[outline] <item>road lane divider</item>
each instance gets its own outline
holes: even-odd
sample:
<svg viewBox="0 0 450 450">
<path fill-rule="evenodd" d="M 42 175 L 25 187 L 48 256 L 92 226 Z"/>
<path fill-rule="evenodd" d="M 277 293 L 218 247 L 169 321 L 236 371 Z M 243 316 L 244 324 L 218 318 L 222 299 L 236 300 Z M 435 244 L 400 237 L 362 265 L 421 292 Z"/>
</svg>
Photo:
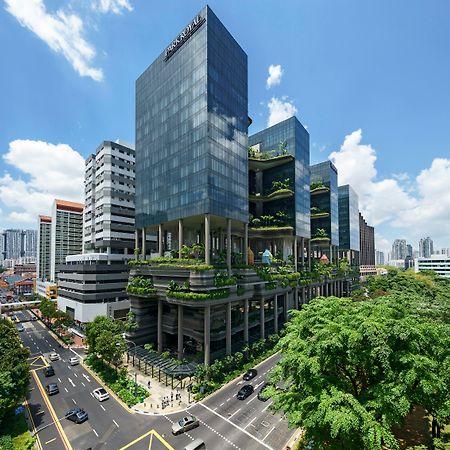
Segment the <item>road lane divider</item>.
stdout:
<svg viewBox="0 0 450 450">
<path fill-rule="evenodd" d="M 36 429 L 37 431 L 31 411 L 29 407 L 28 401 L 25 398 L 24 405 L 31 423 L 31 429 L 32 427 L 33 436 L 36 437 L 36 441 L 38 448 L 38 450 L 42 450 L 42 446 L 41 443 L 40 438 L 36 433 Z"/>
<path fill-rule="evenodd" d="M 49 410 L 51 416 L 55 424 L 57 430 L 62 440 L 64 447 L 68 450 L 73 450 L 73 449 L 68 439 L 58 418 L 54 409 L 46 395 L 45 391 L 39 378 L 36 373 L 37 372 L 32 371 L 32 374 L 40 391 L 45 403 Z"/>
</svg>

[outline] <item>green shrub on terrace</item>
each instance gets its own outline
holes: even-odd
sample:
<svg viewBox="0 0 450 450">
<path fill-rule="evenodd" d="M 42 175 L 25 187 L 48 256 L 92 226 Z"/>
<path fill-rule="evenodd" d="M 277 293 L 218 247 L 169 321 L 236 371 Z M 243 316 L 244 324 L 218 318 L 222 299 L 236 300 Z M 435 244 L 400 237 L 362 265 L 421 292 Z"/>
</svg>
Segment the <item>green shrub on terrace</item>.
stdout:
<svg viewBox="0 0 450 450">
<path fill-rule="evenodd" d="M 155 294 L 156 290 L 151 279 L 142 277 L 140 276 L 135 277 L 128 283 L 126 291 L 131 294 L 144 295 L 148 295 Z"/>
<path fill-rule="evenodd" d="M 229 276 L 225 273 L 221 272 L 216 272 L 214 276 L 214 286 L 217 287 L 221 287 L 225 286 L 236 285 L 238 280 L 236 276 L 232 276 L 228 277 Z"/>
<path fill-rule="evenodd" d="M 221 299 L 229 297 L 231 291 L 227 288 L 223 288 L 225 289 L 220 289 L 206 293 L 189 292 L 177 291 L 171 291 L 167 290 L 166 293 L 167 297 L 183 300 L 193 300 L 197 301 L 206 300 Z"/>
<path fill-rule="evenodd" d="M 270 281 L 272 282 L 267 282 L 265 285 L 265 289 L 268 290 L 272 290 L 277 288 L 278 286 L 278 282 L 276 281 Z"/>
<path fill-rule="evenodd" d="M 270 281 L 272 280 L 272 276 L 271 272 L 270 267 L 266 266 L 260 266 L 255 268 L 256 272 L 260 279 L 261 279 L 265 281 Z"/>
<path fill-rule="evenodd" d="M 239 286 L 237 288 L 237 295 L 240 296 L 244 295 L 246 291 L 245 287 Z"/>
</svg>

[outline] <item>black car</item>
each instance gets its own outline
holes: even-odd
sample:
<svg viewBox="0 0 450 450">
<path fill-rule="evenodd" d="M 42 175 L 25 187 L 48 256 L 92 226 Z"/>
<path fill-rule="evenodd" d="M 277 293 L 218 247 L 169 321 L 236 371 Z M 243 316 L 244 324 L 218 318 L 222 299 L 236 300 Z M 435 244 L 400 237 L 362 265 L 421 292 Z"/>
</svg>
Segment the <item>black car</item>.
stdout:
<svg viewBox="0 0 450 450">
<path fill-rule="evenodd" d="M 69 410 L 65 415 L 65 417 L 69 420 L 74 422 L 78 424 L 82 423 L 88 419 L 88 413 L 81 408 L 77 407 Z"/>
<path fill-rule="evenodd" d="M 268 383 L 264 383 L 261 387 L 259 391 L 258 390 L 257 398 L 262 401 L 267 401 L 270 397 L 267 392 L 267 389 L 270 385 Z"/>
<path fill-rule="evenodd" d="M 244 400 L 251 395 L 254 391 L 254 389 L 252 385 L 245 385 L 238 391 L 237 395 L 237 399 L 242 400 Z"/>
<path fill-rule="evenodd" d="M 243 380 L 248 381 L 254 378 L 257 374 L 257 370 L 255 369 L 249 369 L 245 374 L 244 373 Z"/>
<path fill-rule="evenodd" d="M 55 376 L 55 372 L 53 366 L 49 365 L 44 369 L 44 373 L 45 377 Z"/>
<path fill-rule="evenodd" d="M 49 396 L 52 395 L 59 393 L 59 389 L 57 384 L 55 383 L 51 383 L 46 386 L 46 390 Z"/>
</svg>

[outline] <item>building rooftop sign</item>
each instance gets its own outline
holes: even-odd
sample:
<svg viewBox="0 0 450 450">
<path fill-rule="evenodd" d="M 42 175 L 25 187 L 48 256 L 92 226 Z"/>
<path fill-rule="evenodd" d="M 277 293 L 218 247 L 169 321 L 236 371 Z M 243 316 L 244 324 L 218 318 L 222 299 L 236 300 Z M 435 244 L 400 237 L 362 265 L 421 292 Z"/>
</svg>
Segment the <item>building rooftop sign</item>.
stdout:
<svg viewBox="0 0 450 450">
<path fill-rule="evenodd" d="M 184 44 L 201 25 L 205 22 L 205 18 L 197 15 L 185 29 L 179 34 L 175 40 L 173 40 L 171 44 L 166 48 L 164 60 L 166 61 Z"/>
</svg>

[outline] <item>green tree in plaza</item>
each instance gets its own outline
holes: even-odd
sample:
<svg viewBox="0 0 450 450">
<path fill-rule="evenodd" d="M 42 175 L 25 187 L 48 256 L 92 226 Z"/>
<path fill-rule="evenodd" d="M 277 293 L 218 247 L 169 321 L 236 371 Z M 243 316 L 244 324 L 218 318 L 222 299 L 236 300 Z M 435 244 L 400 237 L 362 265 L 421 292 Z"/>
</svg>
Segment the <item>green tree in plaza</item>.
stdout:
<svg viewBox="0 0 450 450">
<path fill-rule="evenodd" d="M 27 392 L 30 377 L 29 366 L 27 359 L 29 356 L 29 350 L 23 346 L 17 331 L 13 325 L 5 319 L 0 318 L 0 423 L 7 413 L 19 403 L 25 396 Z"/>
<path fill-rule="evenodd" d="M 57 315 L 58 311 L 56 306 L 56 302 L 46 298 L 47 297 L 41 297 L 41 301 L 39 305 L 39 309 L 41 312 L 43 319 L 48 322 L 51 319 L 55 318 Z"/>
<path fill-rule="evenodd" d="M 384 280 L 377 278 L 368 283 L 369 293 L 379 290 L 388 291 L 387 295 L 361 301 L 345 298 L 318 298 L 299 311 L 292 311 L 292 320 L 286 325 L 286 335 L 280 340 L 279 347 L 284 356 L 273 373 L 273 382 L 284 381 L 288 387 L 284 390 L 273 391 L 274 407 L 285 412 L 291 425 L 305 428 L 305 438 L 314 440 L 316 448 L 339 449 L 398 449 L 399 445 L 392 431 L 394 425 L 401 426 L 404 419 L 414 405 L 421 405 L 432 417 L 433 435 L 438 437 L 440 428 L 450 421 L 450 283 L 430 277 L 408 273 L 393 272 Z"/>
<path fill-rule="evenodd" d="M 125 352 L 127 348 L 126 342 L 122 336 L 122 334 L 116 334 L 109 330 L 103 330 L 98 336 L 96 340 L 96 352 L 99 357 L 103 360 L 117 367 L 120 363 L 122 356 Z"/>
<path fill-rule="evenodd" d="M 124 329 L 123 323 L 118 321 L 114 321 L 111 319 L 104 316 L 98 316 L 91 322 L 87 324 L 86 331 L 86 340 L 88 347 L 88 352 L 92 354 L 105 355 L 113 354 L 112 349 L 110 353 L 105 352 L 105 341 L 104 337 L 100 340 L 101 336 L 118 336 L 125 342 L 122 336 Z M 110 342 L 110 347 L 115 347 L 117 342 L 115 339 Z M 108 360 L 104 355 L 103 359 Z"/>
</svg>

